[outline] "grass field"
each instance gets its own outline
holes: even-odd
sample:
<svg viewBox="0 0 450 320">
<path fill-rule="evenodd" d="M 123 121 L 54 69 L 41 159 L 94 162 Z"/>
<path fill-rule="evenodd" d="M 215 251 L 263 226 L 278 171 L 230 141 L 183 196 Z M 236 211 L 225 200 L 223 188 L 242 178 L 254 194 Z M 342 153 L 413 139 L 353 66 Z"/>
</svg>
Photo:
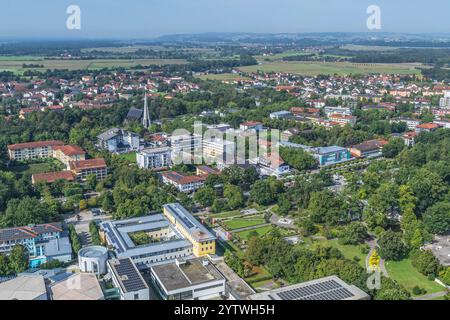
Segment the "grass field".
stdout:
<svg viewBox="0 0 450 320">
<path fill-rule="evenodd" d="M 233 230 L 243 228 L 255 226 L 260 225 L 266 223 L 264 219 L 260 218 L 252 218 L 254 219 L 248 218 L 247 219 L 241 218 L 236 218 L 228 221 L 224 221 L 224 223 L 228 228 L 229 230 Z"/>
<path fill-rule="evenodd" d="M 225 73 L 223 74 L 213 74 L 201 75 L 196 78 L 198 78 L 202 80 L 208 80 L 227 81 L 236 81 L 247 80 L 251 79 L 247 77 L 243 77 L 238 74 L 229 73 Z"/>
<path fill-rule="evenodd" d="M 403 285 L 408 291 L 412 292 L 412 289 L 416 286 L 426 290 L 427 294 L 437 292 L 443 291 L 446 289 L 433 281 L 428 280 L 428 278 L 416 270 L 412 265 L 410 259 L 405 259 L 401 261 L 390 261 L 386 262 L 386 267 L 390 277 L 395 280 L 399 283 Z"/>
<path fill-rule="evenodd" d="M 10 167 L 10 170 L 14 172 L 22 175 L 29 174 L 45 173 L 48 172 L 60 171 L 61 169 L 62 164 L 58 162 L 43 162 L 45 163 L 26 164 L 22 164 L 12 167 Z"/>
<path fill-rule="evenodd" d="M 240 232 L 237 233 L 238 236 L 242 239 L 248 239 L 250 234 L 256 232 L 260 238 L 272 230 L 274 228 L 271 226 L 264 226 L 262 227 L 261 227 L 253 229 Z"/>
<path fill-rule="evenodd" d="M 11 71 L 20 74 L 28 70 L 44 71 L 48 69 L 54 70 L 55 69 L 66 69 L 71 70 L 86 69 L 93 70 L 97 69 L 118 67 L 129 68 L 139 65 L 147 66 L 152 65 L 179 64 L 187 63 L 186 60 L 180 59 L 135 59 L 131 60 L 125 59 L 104 59 L 82 60 L 65 60 L 61 59 L 51 60 L 38 59 L 30 60 L 32 58 L 27 59 L 18 57 L 8 56 L 4 56 L 0 58 L 0 71 Z M 23 68 L 23 64 L 30 64 L 30 63 L 42 65 L 45 67 L 33 68 Z"/>
<path fill-rule="evenodd" d="M 351 74 L 368 74 L 377 73 L 400 74 L 415 74 L 419 75 L 422 71 L 415 69 L 418 64 L 362 64 L 346 62 L 298 62 L 276 61 L 253 66 L 240 67 L 239 69 L 244 72 L 255 72 L 259 70 L 265 72 L 280 72 L 296 74 L 308 76 L 315 76 L 322 74 L 332 75 L 337 74 L 341 76 Z"/>
<path fill-rule="evenodd" d="M 323 240 L 315 242 L 316 246 L 318 244 L 322 245 L 329 246 L 339 249 L 344 256 L 346 258 L 353 261 L 355 256 L 359 258 L 358 262 L 364 269 L 365 267 L 365 262 L 366 254 L 361 253 L 360 247 L 356 245 L 343 245 L 339 244 L 337 240 Z"/>
<path fill-rule="evenodd" d="M 127 160 L 128 161 L 132 163 L 136 163 L 136 153 L 134 152 L 130 152 L 132 153 L 122 154 L 118 155 L 118 158 Z"/>
</svg>

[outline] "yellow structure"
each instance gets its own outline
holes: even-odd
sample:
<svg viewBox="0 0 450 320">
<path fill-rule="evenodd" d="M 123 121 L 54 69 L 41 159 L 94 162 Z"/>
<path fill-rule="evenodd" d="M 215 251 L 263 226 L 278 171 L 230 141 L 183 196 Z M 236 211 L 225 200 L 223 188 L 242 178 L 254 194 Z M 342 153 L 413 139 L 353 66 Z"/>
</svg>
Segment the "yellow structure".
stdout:
<svg viewBox="0 0 450 320">
<path fill-rule="evenodd" d="M 198 257 L 201 257 L 210 254 L 215 254 L 215 243 L 216 237 L 209 231 L 197 220 L 179 203 L 174 203 L 170 204 L 163 205 L 163 213 L 167 218 L 186 239 L 192 243 L 193 247 L 193 254 Z"/>
</svg>

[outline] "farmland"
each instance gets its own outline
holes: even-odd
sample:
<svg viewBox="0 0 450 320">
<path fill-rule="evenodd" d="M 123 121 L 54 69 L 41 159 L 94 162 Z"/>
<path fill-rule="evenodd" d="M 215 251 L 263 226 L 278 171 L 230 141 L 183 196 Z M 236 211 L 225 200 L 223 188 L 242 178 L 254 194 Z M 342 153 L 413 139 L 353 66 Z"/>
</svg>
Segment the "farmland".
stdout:
<svg viewBox="0 0 450 320">
<path fill-rule="evenodd" d="M 236 81 L 249 80 L 251 79 L 247 77 L 243 77 L 238 74 L 228 73 L 224 73 L 222 74 L 207 74 L 198 76 L 199 79 L 206 80 L 226 81 Z"/>
<path fill-rule="evenodd" d="M 65 59 L 56 59 L 52 60 L 30 57 L 17 57 L 9 56 L 0 58 L 0 71 L 11 71 L 20 74 L 27 70 L 44 71 L 48 69 L 53 70 L 58 69 L 77 70 L 81 69 L 88 70 L 94 70 L 117 67 L 130 68 L 140 65 L 146 66 L 151 65 L 182 64 L 186 63 L 186 61 L 182 59 L 97 59 L 87 60 Z M 24 64 L 28 64 L 41 65 L 38 67 L 29 67 L 24 68 Z"/>
<path fill-rule="evenodd" d="M 268 62 L 253 66 L 239 67 L 240 70 L 247 73 L 260 71 L 267 72 L 279 72 L 297 74 L 307 76 L 316 76 L 322 74 L 332 75 L 337 74 L 337 75 L 362 74 L 380 73 L 397 74 L 414 74 L 418 75 L 422 72 L 416 68 L 419 64 L 367 64 L 344 62 L 299 62 L 277 61 L 275 62 Z"/>
</svg>

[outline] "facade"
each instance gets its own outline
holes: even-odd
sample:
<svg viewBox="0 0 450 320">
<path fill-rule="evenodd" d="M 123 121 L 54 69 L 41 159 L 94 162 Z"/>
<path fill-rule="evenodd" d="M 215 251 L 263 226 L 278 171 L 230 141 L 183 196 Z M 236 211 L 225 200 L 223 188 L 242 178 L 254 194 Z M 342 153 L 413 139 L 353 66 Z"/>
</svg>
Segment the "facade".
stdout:
<svg viewBox="0 0 450 320">
<path fill-rule="evenodd" d="M 237 151 L 236 150 L 236 143 L 231 141 L 226 140 L 221 138 L 203 138 L 203 158 L 206 163 L 234 163 Z"/>
<path fill-rule="evenodd" d="M 450 106 L 450 91 L 444 91 L 444 96 L 440 99 L 439 106 L 442 108 L 449 108 Z"/>
<path fill-rule="evenodd" d="M 81 249 L 78 253 L 78 264 L 81 271 L 85 273 L 93 273 L 99 275 L 107 273 L 106 266 L 106 262 L 108 259 L 108 251 L 105 247 L 101 246 L 90 246 Z"/>
<path fill-rule="evenodd" d="M 350 126 L 354 126 L 356 123 L 356 118 L 355 116 L 347 115 L 336 114 L 332 114 L 328 116 L 329 120 L 333 122 L 339 123 L 340 125 L 344 125 L 349 124 Z"/>
<path fill-rule="evenodd" d="M 105 150 L 112 153 L 126 153 L 134 151 L 139 151 L 140 143 L 140 139 L 138 134 L 132 132 L 117 128 L 113 128 L 104 132 L 97 137 L 98 141 L 97 143 L 97 147 L 102 150 Z"/>
<path fill-rule="evenodd" d="M 74 173 L 78 181 L 85 181 L 89 175 L 95 175 L 97 180 L 102 180 L 106 178 L 108 173 L 106 162 L 103 158 L 99 158 L 95 159 L 91 159 L 73 162 L 69 163 L 70 170 Z"/>
<path fill-rule="evenodd" d="M 408 130 L 413 130 L 419 125 L 421 121 L 419 119 L 403 118 L 396 118 L 398 119 L 393 119 L 389 121 L 392 123 L 399 123 L 403 122 L 406 123 Z"/>
<path fill-rule="evenodd" d="M 288 286 L 277 289 L 255 294 L 248 297 L 249 300 L 327 300 L 370 300 L 370 296 L 365 292 L 353 285 L 348 284 L 336 276 L 327 277 Z"/>
<path fill-rule="evenodd" d="M 172 162 L 177 163 L 181 159 L 183 159 L 190 162 L 193 158 L 193 154 L 194 150 L 202 150 L 202 136 L 195 134 L 181 134 L 179 135 L 172 135 L 170 138 L 170 142 L 172 158 Z"/>
<path fill-rule="evenodd" d="M 327 116 L 327 117 L 334 114 L 339 115 L 348 116 L 352 115 L 352 112 L 350 108 L 346 107 L 338 107 L 328 106 L 324 108 L 324 111 Z"/>
<path fill-rule="evenodd" d="M 0 253 L 7 254 L 17 245 L 21 245 L 25 247 L 29 254 L 30 267 L 34 268 L 42 264 L 52 260 L 58 260 L 62 262 L 66 262 L 71 261 L 72 251 L 69 239 L 67 235 L 63 231 L 61 223 L 50 223 L 46 224 L 2 229 L 0 231 Z"/>
<path fill-rule="evenodd" d="M 53 151 L 55 147 L 64 145 L 64 142 L 60 141 L 51 140 L 47 141 L 43 141 L 24 143 L 18 144 L 8 145 L 8 152 L 10 160 L 16 160 L 20 161 L 32 159 L 45 158 L 49 158 L 53 156 Z"/>
<path fill-rule="evenodd" d="M 176 260 L 173 262 L 157 265 L 151 267 L 151 279 L 160 296 L 165 300 L 196 300 L 209 299 L 225 295 L 225 279 L 215 267 L 206 259 L 199 258 L 187 260 Z"/>
<path fill-rule="evenodd" d="M 274 112 L 269 115 L 270 119 L 290 119 L 292 117 L 292 113 L 289 111 L 277 111 L 279 112 Z"/>
<path fill-rule="evenodd" d="M 161 147 L 159 148 L 150 148 L 144 149 L 137 154 L 137 163 L 140 168 L 155 170 L 155 171 L 162 170 L 166 170 L 170 168 L 172 164 L 171 153 L 171 147 Z"/>
<path fill-rule="evenodd" d="M 284 175 L 288 174 L 290 171 L 290 166 L 286 164 L 279 154 L 266 154 L 268 155 L 258 157 L 254 164 L 258 164 L 257 165 L 261 175 L 272 176 L 279 178 Z"/>
<path fill-rule="evenodd" d="M 385 145 L 388 144 L 388 141 L 380 139 L 378 139 L 374 140 L 366 141 L 360 144 L 352 146 L 349 149 L 350 153 L 355 157 L 378 157 L 382 155 L 382 150 Z"/>
<path fill-rule="evenodd" d="M 119 259 L 107 260 L 107 267 L 113 283 L 115 287 L 119 289 L 121 300 L 150 300 L 150 295 L 149 288 L 136 266 L 130 258 L 123 258 Z"/>
<path fill-rule="evenodd" d="M 83 149 L 78 146 L 70 145 L 66 145 L 62 146 L 57 146 L 53 148 L 53 157 L 63 163 L 68 169 L 69 167 L 69 163 L 72 161 L 80 161 L 85 160 L 85 157 L 86 153 Z"/>
<path fill-rule="evenodd" d="M 418 133 L 414 131 L 409 131 L 411 132 L 406 132 L 402 137 L 404 141 L 406 146 L 411 147 L 413 147 L 415 144 L 415 139 L 418 135 Z"/>
<path fill-rule="evenodd" d="M 209 231 L 196 219 L 179 203 L 173 203 L 171 204 L 167 204 L 163 206 L 163 213 L 167 218 L 181 233 L 184 237 L 192 243 L 193 247 L 193 254 L 197 257 L 201 257 L 210 254 L 215 254 L 215 243 L 216 237 Z"/>
<path fill-rule="evenodd" d="M 259 131 L 263 129 L 263 125 L 261 122 L 255 121 L 248 121 L 241 124 L 240 125 L 240 130 L 246 131 L 248 130 L 252 130 Z"/>
<path fill-rule="evenodd" d="M 203 175 L 191 175 L 187 176 L 174 171 L 166 172 L 161 173 L 163 183 L 172 185 L 176 187 L 180 192 L 185 192 L 187 193 L 192 192 L 202 187 L 206 180 L 207 176 Z"/>
</svg>

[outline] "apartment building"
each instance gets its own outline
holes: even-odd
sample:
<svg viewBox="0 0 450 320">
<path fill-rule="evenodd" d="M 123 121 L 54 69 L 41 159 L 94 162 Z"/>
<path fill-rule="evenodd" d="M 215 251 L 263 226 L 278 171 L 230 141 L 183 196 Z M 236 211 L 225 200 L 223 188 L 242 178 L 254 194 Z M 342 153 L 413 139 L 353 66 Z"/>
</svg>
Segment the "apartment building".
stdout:
<svg viewBox="0 0 450 320">
<path fill-rule="evenodd" d="M 56 140 L 49 140 L 47 141 L 41 141 L 24 143 L 8 145 L 7 147 L 9 156 L 10 159 L 20 161 L 32 159 L 44 158 L 48 158 L 53 156 L 53 152 L 55 147 L 64 145 L 64 142 Z"/>
<path fill-rule="evenodd" d="M 160 147 L 158 148 L 150 148 L 144 149 L 137 154 L 137 163 L 140 168 L 155 170 L 156 171 L 169 169 L 172 165 L 171 152 L 171 147 Z"/>
<path fill-rule="evenodd" d="M 96 159 L 91 159 L 79 161 L 73 161 L 69 163 L 70 172 L 71 171 L 75 174 L 77 181 L 85 181 L 89 175 L 95 175 L 98 180 L 102 180 L 106 178 L 108 173 L 106 162 L 103 158 L 98 158 Z"/>
<path fill-rule="evenodd" d="M 53 148 L 53 156 L 56 160 L 57 159 L 63 163 L 68 169 L 69 167 L 69 163 L 72 161 L 80 161 L 85 160 L 86 153 L 83 149 L 78 146 L 72 145 L 65 145 L 63 146 L 57 146 Z"/>
</svg>

